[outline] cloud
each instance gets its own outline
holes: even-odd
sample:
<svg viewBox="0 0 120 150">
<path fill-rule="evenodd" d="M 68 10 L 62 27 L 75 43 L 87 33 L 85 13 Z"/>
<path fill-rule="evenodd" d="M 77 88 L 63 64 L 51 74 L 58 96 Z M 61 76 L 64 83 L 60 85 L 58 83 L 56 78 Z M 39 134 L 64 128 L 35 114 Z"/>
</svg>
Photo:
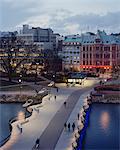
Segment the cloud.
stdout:
<svg viewBox="0 0 120 150">
<path fill-rule="evenodd" d="M 68 31 L 66 32 L 69 34 L 77 34 L 79 31 L 79 24 L 66 24 L 64 27 L 64 32 Z"/>
<path fill-rule="evenodd" d="M 23 24 L 29 24 L 32 26 L 39 26 L 42 28 L 51 28 L 56 32 L 58 32 L 62 34 L 75 34 L 87 31 L 96 32 L 97 29 L 105 30 L 108 32 L 119 32 L 120 28 L 120 12 L 116 12 L 108 13 L 104 15 L 92 14 L 94 13 L 86 14 L 79 14 L 75 15 L 70 11 L 68 11 L 63 9 L 61 10 L 56 10 L 56 12 L 52 13 L 54 12 L 49 13 L 47 12 L 38 16 L 34 16 L 30 17 L 24 22 L 23 22 L 18 26 L 20 26 Z"/>
<path fill-rule="evenodd" d="M 42 28 L 51 28 L 57 32 L 58 32 L 62 34 L 69 34 L 73 32 L 75 33 L 78 32 L 78 33 L 90 30 L 94 32 L 98 29 L 104 29 L 108 31 L 109 32 L 119 32 L 120 28 L 120 11 L 118 11 L 118 6 L 116 10 L 115 7 L 117 5 L 119 6 L 120 1 L 116 0 L 110 0 L 112 1 L 106 0 L 107 1 L 101 0 L 94 0 L 94 5 L 92 1 L 93 0 L 74 0 L 74 2 L 71 0 L 57 0 L 59 1 L 53 0 L 50 1 L 48 0 L 0 0 L 1 12 L 1 22 L 0 26 L 1 30 L 9 30 L 13 29 L 14 31 L 15 27 L 23 26 L 21 25 L 23 24 L 29 24 L 32 26 L 39 26 Z"/>
<path fill-rule="evenodd" d="M 104 15 L 93 14 L 89 13 L 91 14 L 79 15 L 77 15 L 70 17 L 65 20 L 65 22 L 75 23 L 80 25 L 81 30 L 94 30 L 94 31 L 99 28 L 100 29 L 106 29 L 110 31 L 111 33 L 111 31 L 114 32 L 118 31 L 119 33 L 120 25 L 120 12 L 111 12 L 113 13 L 108 13 Z"/>
<path fill-rule="evenodd" d="M 25 21 L 15 27 L 19 27 L 23 25 L 24 24 L 29 24 L 31 26 L 37 27 L 48 28 L 50 25 L 51 17 L 49 15 L 45 14 L 43 15 L 37 16 L 33 17 L 35 16 L 29 18 Z"/>
</svg>

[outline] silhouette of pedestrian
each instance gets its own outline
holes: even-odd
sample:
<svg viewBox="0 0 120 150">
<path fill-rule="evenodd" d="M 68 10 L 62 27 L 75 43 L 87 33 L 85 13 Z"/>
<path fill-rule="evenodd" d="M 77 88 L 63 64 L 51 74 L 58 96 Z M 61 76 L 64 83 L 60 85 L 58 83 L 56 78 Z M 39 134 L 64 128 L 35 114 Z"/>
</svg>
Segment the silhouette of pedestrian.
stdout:
<svg viewBox="0 0 120 150">
<path fill-rule="evenodd" d="M 50 96 L 49 99 L 50 101 Z"/>
<path fill-rule="evenodd" d="M 66 100 L 64 103 L 65 109 L 66 107 Z"/>
<path fill-rule="evenodd" d="M 75 127 L 75 123 L 73 121 L 72 128 L 74 132 Z"/>
<path fill-rule="evenodd" d="M 70 132 L 70 123 L 68 123 L 68 129 Z"/>
<path fill-rule="evenodd" d="M 64 123 L 64 128 L 66 131 L 67 125 L 67 123 Z"/>
<path fill-rule="evenodd" d="M 22 134 L 22 126 L 20 129 L 20 130 Z"/>
<path fill-rule="evenodd" d="M 58 86 L 56 90 L 57 90 L 58 93 Z"/>
<path fill-rule="evenodd" d="M 56 94 L 54 97 L 56 101 Z"/>
<path fill-rule="evenodd" d="M 39 148 L 39 146 L 40 140 L 38 139 L 37 138 L 35 147 L 38 148 Z"/>
<path fill-rule="evenodd" d="M 77 117 L 79 121 L 79 112 L 77 116 Z"/>
</svg>

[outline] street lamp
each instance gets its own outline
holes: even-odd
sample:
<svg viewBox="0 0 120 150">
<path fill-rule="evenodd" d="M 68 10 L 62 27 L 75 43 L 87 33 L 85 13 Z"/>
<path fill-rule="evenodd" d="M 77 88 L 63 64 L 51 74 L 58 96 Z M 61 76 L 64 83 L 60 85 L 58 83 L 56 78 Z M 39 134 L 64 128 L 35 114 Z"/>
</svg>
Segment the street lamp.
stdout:
<svg viewBox="0 0 120 150">
<path fill-rule="evenodd" d="M 35 85 L 37 83 L 37 79 L 38 73 L 37 72 L 39 63 L 36 63 L 36 68 L 35 81 Z"/>
<path fill-rule="evenodd" d="M 54 87 L 55 85 L 55 75 L 53 75 Z"/>
<path fill-rule="evenodd" d="M 22 86 L 21 85 L 22 81 L 23 80 L 19 79 L 20 89 L 20 98 L 21 96 L 21 90 Z"/>
</svg>

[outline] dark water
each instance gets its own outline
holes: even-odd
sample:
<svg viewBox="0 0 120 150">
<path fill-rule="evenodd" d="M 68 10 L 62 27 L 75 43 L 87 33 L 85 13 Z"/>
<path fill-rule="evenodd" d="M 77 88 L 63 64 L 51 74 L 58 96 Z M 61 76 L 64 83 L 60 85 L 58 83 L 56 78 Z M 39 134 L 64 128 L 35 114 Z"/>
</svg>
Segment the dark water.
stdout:
<svg viewBox="0 0 120 150">
<path fill-rule="evenodd" d="M 120 105 L 118 104 L 93 104 L 91 108 L 90 116 L 89 121 L 89 126 L 87 127 L 86 134 L 84 138 L 83 147 L 82 149 L 85 150 L 119 150 L 120 148 L 120 112 Z"/>
<path fill-rule="evenodd" d="M 20 114 L 22 112 L 25 116 L 26 111 L 22 106 L 22 104 L 0 104 L 0 145 L 1 145 L 3 140 L 10 134 L 9 121 L 10 119 L 14 118 Z M 27 114 L 28 116 L 28 111 Z"/>
</svg>

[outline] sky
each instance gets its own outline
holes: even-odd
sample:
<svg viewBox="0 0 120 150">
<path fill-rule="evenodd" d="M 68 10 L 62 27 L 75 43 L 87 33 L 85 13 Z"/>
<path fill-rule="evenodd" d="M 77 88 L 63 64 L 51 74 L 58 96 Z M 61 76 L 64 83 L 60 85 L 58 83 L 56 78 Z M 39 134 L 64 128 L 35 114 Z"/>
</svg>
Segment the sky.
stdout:
<svg viewBox="0 0 120 150">
<path fill-rule="evenodd" d="M 52 28 L 54 32 L 56 32 L 64 35 L 67 34 L 80 34 L 87 31 L 90 32 L 95 32 L 99 29 L 104 30 L 108 33 L 113 33 L 120 32 L 120 0 L 0 0 L 0 31 L 10 31 L 19 30 L 22 26 L 24 24 L 28 24 L 31 26 L 45 28 Z"/>
</svg>

